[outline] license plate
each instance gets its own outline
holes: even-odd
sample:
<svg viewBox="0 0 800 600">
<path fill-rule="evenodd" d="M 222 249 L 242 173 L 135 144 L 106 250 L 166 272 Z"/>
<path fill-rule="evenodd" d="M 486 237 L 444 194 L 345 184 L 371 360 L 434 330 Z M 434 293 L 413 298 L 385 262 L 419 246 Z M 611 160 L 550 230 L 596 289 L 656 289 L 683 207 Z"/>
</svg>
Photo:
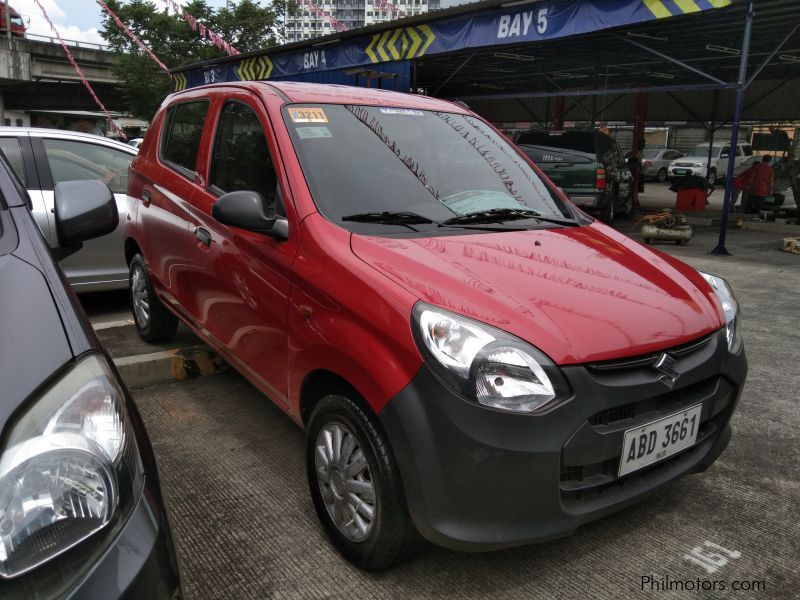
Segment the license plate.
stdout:
<svg viewBox="0 0 800 600">
<path fill-rule="evenodd" d="M 624 440 L 619 469 L 619 477 L 664 459 L 694 445 L 697 437 L 702 409 L 702 404 L 698 404 L 685 410 L 646 424 L 627 430 L 624 435 Z"/>
<path fill-rule="evenodd" d="M 679 175 L 687 175 L 691 173 L 691 170 L 687 169 L 675 169 L 674 172 Z"/>
</svg>

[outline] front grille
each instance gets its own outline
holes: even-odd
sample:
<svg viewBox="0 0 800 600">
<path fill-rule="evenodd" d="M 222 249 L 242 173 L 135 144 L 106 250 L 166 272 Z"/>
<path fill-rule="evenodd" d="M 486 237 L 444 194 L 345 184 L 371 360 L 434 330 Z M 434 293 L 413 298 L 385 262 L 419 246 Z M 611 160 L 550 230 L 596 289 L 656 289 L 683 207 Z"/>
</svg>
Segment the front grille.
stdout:
<svg viewBox="0 0 800 600">
<path fill-rule="evenodd" d="M 587 423 L 562 449 L 562 462 L 560 476 L 561 497 L 565 505 L 578 505 L 591 501 L 600 495 L 645 481 L 651 474 L 657 473 L 685 457 L 718 431 L 728 417 L 732 401 L 736 395 L 734 388 L 723 378 L 714 376 L 678 390 L 672 390 L 658 396 L 607 409 L 590 416 Z M 636 426 L 654 421 L 702 402 L 703 406 L 696 445 L 659 462 L 618 478 L 620 458 L 625 431 Z M 576 456 L 592 457 L 584 462 L 575 459 Z M 591 445 L 590 451 L 586 452 L 587 439 Z"/>
<path fill-rule="evenodd" d="M 712 334 L 690 342 L 667 350 L 650 353 L 633 357 L 590 363 L 586 365 L 590 370 L 606 372 L 611 371 L 616 371 L 649 366 L 658 360 L 662 353 L 666 353 L 675 358 L 683 358 L 699 350 L 707 345 L 712 338 Z"/>
</svg>

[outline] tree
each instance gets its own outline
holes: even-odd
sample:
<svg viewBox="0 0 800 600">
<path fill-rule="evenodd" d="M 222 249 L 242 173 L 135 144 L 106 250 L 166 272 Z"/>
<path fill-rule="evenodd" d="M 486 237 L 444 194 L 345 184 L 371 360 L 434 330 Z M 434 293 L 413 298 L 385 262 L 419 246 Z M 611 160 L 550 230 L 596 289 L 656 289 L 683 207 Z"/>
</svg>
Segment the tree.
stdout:
<svg viewBox="0 0 800 600">
<path fill-rule="evenodd" d="M 201 39 L 199 33 L 191 29 L 184 19 L 167 8 L 165 3 L 145 0 L 107 0 L 107 5 L 122 21 L 167 67 L 171 68 L 225 56 L 224 52 L 213 45 L 210 41 Z M 203 0 L 193 0 L 184 5 L 185 10 L 242 53 L 276 45 L 279 41 L 284 14 L 295 5 L 293 0 L 272 0 L 270 5 L 262 6 L 251 0 L 230 1 L 225 9 L 214 10 Z M 127 111 L 141 118 L 150 120 L 166 94 L 172 91 L 173 85 L 169 78 L 117 25 L 112 18 L 103 13 L 102 36 L 119 56 L 113 68 Z"/>
</svg>

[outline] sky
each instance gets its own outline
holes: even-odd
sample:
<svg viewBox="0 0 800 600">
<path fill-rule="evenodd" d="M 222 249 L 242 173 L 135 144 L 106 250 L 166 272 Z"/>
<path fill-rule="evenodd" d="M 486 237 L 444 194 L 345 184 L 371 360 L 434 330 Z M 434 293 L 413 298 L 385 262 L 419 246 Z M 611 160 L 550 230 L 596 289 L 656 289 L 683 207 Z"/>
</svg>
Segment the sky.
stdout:
<svg viewBox="0 0 800 600">
<path fill-rule="evenodd" d="M 105 43 L 99 33 L 102 10 L 95 0 L 39 0 L 63 39 L 97 43 Z M 29 22 L 27 32 L 31 34 L 55 36 L 34 0 L 10 0 L 9 4 Z M 225 4 L 225 0 L 207 0 L 209 5 L 216 8 Z M 153 0 L 157 6 L 167 6 L 162 0 Z"/>
<path fill-rule="evenodd" d="M 103 44 L 105 42 L 99 34 L 102 10 L 95 0 L 39 0 L 63 39 Z M 55 36 L 34 0 L 10 0 L 10 6 L 17 10 L 29 24 L 27 33 L 48 36 Z M 225 4 L 225 0 L 206 0 L 210 6 L 217 8 Z M 465 0 L 443 0 L 442 7 L 463 2 Z M 167 6 L 162 0 L 152 0 L 158 6 Z"/>
</svg>

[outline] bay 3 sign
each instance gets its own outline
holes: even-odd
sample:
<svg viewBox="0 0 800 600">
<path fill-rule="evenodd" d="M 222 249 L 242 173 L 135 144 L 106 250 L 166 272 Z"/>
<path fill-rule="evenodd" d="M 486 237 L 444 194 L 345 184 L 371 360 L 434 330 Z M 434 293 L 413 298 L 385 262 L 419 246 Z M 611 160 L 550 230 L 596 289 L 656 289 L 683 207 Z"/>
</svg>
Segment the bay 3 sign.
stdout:
<svg viewBox="0 0 800 600">
<path fill-rule="evenodd" d="M 536 16 L 536 31 L 540 34 L 544 34 L 547 29 L 547 20 L 548 8 L 542 8 L 537 11 L 532 10 L 519 13 L 512 15 L 507 14 L 499 16 L 497 38 L 502 39 L 521 36 L 527 36 L 530 27 Z"/>
</svg>

